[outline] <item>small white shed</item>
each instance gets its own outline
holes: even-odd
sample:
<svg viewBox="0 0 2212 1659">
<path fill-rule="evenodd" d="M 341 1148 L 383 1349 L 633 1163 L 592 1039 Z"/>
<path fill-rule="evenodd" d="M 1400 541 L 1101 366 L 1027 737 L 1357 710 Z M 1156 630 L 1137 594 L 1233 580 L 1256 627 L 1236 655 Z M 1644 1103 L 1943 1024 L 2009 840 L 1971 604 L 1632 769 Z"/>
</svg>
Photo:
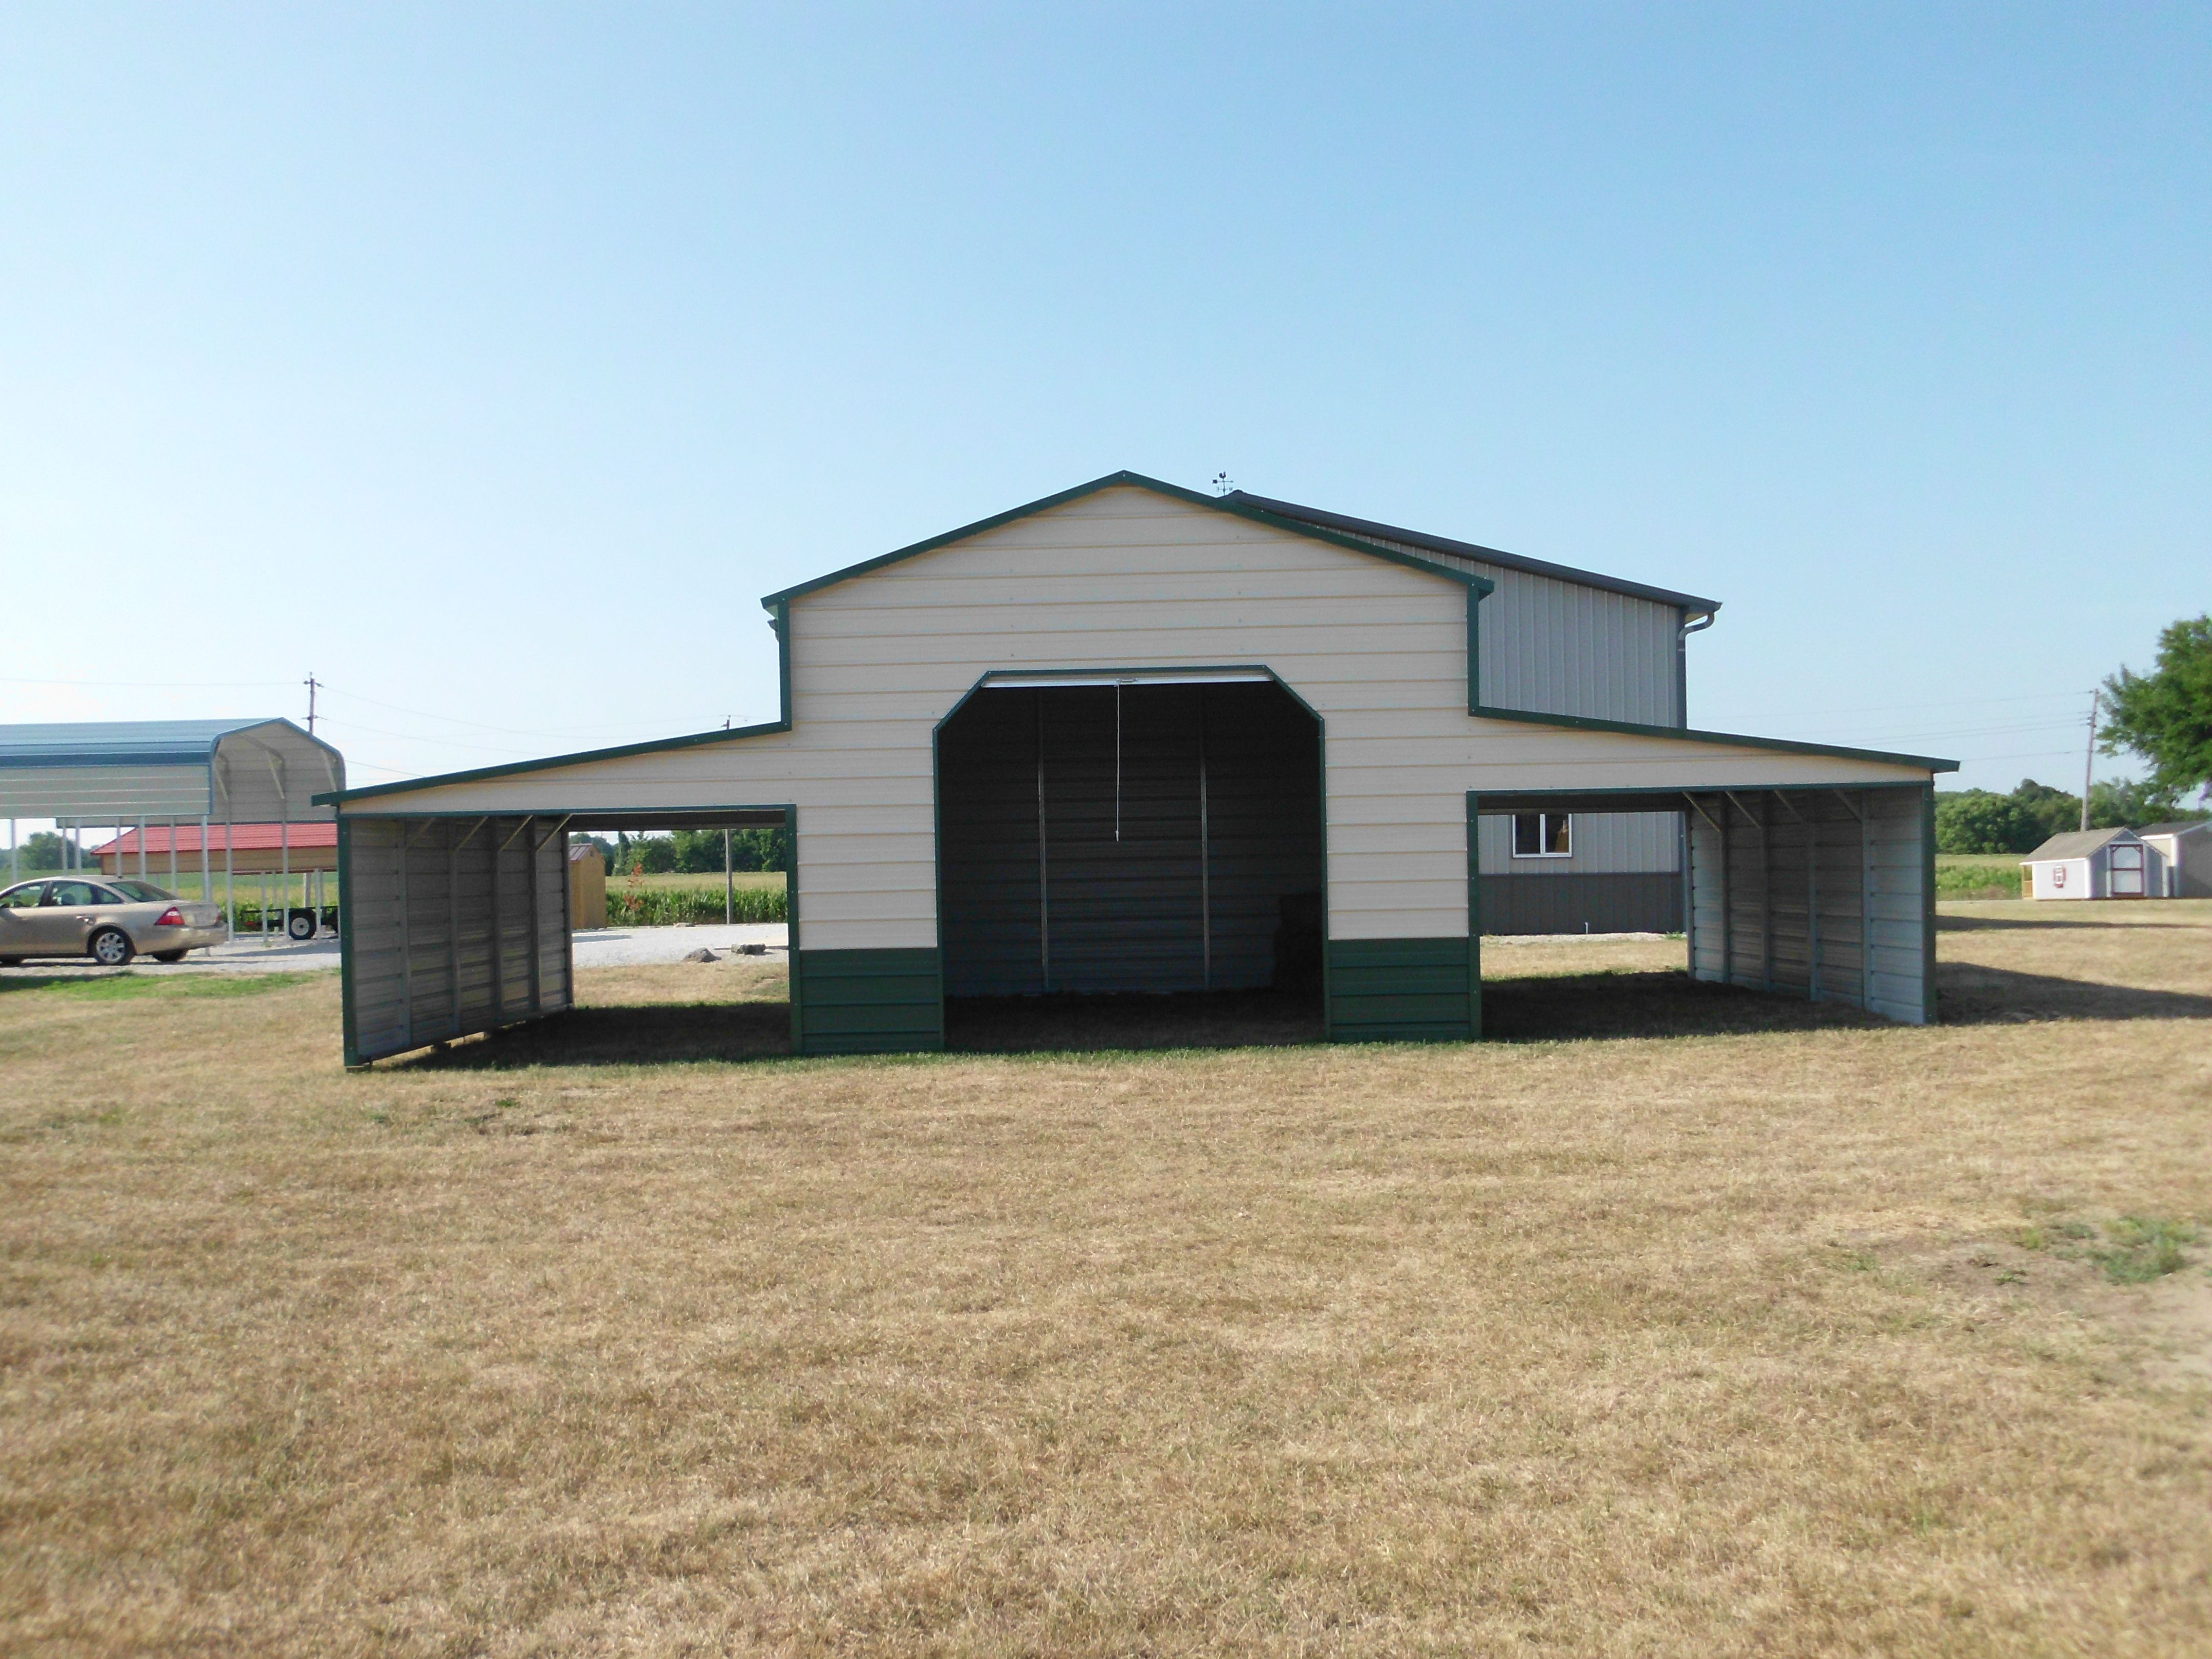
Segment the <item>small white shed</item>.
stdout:
<svg viewBox="0 0 2212 1659">
<path fill-rule="evenodd" d="M 2023 860 L 2023 896 L 2038 900 L 2076 900 L 2162 896 L 2165 893 L 2165 860 L 2131 830 L 2115 828 L 2062 834 L 2045 842 Z"/>
<path fill-rule="evenodd" d="M 2137 832 L 2143 842 L 2161 858 L 2165 865 L 2164 897 L 2212 897 L 2212 820 L 2176 822 L 2151 825 Z"/>
</svg>

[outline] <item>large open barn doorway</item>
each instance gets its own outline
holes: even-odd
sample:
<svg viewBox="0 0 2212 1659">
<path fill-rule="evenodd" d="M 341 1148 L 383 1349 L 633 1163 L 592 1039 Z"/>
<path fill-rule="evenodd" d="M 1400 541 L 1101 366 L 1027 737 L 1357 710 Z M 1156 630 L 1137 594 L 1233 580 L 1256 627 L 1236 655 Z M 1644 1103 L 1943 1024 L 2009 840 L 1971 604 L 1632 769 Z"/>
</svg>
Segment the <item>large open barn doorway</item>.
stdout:
<svg viewBox="0 0 2212 1659">
<path fill-rule="evenodd" d="M 1268 1040 L 1321 1035 L 1323 871 L 1320 728 L 1315 716 L 1269 676 L 1246 670 L 1218 678 L 1091 683 L 988 682 L 939 729 L 938 751 L 940 934 L 949 1042 L 961 1047 L 1131 1042 Z"/>
</svg>

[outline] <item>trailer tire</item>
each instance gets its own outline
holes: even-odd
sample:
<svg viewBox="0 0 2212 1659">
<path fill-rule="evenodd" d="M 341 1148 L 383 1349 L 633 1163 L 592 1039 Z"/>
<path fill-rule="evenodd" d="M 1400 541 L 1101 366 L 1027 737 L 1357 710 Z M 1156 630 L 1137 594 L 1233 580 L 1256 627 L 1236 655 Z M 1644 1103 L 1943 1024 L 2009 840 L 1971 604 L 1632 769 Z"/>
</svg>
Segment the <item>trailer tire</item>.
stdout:
<svg viewBox="0 0 2212 1659">
<path fill-rule="evenodd" d="M 308 910 L 290 910 L 287 915 L 286 932 L 292 939 L 303 941 L 313 939 L 317 931 L 317 919 L 313 912 Z"/>
</svg>

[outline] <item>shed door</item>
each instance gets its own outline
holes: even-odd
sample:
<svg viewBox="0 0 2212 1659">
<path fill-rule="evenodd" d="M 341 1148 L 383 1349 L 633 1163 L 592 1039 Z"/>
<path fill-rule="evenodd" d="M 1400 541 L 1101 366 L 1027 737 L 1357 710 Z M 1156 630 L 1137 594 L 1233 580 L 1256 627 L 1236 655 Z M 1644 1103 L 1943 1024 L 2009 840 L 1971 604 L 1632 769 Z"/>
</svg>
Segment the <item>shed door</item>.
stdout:
<svg viewBox="0 0 2212 1659">
<path fill-rule="evenodd" d="M 2113 897 L 2146 896 L 2143 849 L 2140 845 L 2115 845 L 2110 848 L 2110 891 Z"/>
</svg>

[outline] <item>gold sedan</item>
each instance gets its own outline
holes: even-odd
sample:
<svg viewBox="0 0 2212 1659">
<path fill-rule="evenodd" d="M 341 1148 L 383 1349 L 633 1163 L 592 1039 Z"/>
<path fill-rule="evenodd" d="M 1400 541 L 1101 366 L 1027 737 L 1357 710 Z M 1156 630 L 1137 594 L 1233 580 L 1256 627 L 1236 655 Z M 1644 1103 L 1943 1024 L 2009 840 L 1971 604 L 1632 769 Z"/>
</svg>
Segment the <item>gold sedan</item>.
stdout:
<svg viewBox="0 0 2212 1659">
<path fill-rule="evenodd" d="M 103 966 L 121 967 L 142 952 L 162 963 L 180 961 L 189 950 L 222 943 L 225 934 L 220 905 L 186 902 L 152 884 L 131 879 L 93 880 L 66 877 L 25 882 L 0 892 L 0 965 L 13 966 L 31 957 L 88 957 Z"/>
</svg>

